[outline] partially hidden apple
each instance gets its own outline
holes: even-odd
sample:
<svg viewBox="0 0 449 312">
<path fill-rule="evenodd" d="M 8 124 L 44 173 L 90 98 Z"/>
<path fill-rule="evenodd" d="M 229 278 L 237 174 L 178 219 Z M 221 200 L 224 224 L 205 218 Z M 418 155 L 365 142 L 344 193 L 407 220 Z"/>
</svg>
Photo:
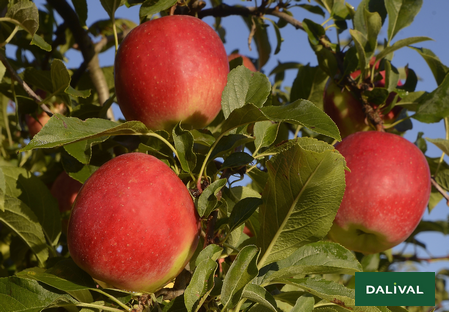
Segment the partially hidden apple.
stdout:
<svg viewBox="0 0 449 312">
<path fill-rule="evenodd" d="M 60 173 L 53 183 L 50 189 L 52 195 L 57 199 L 58 203 L 59 210 L 64 218 L 66 213 L 71 210 L 73 204 L 79 191 L 83 184 L 72 178 L 64 171 Z M 62 220 L 63 231 L 66 232 L 68 224 L 67 219 Z"/>
<path fill-rule="evenodd" d="M 83 185 L 74 204 L 69 222 L 68 233 L 68 246 L 71 256 L 75 263 L 87 272 L 95 279 L 123 290 L 153 292 L 163 286 L 179 274 L 192 256 L 198 243 L 199 235 L 199 219 L 190 194 L 187 188 L 174 172 L 164 163 L 155 157 L 141 153 L 130 153 L 117 156 L 100 167 Z"/>
<path fill-rule="evenodd" d="M 114 72 L 117 101 L 124 116 L 128 120 L 138 120 L 144 123 L 149 129 L 170 131 L 181 120 L 184 128 L 202 128 L 208 125 L 217 115 L 221 109 L 221 96 L 227 81 L 227 75 L 229 71 L 229 64 L 224 46 L 219 36 L 210 26 L 198 18 L 182 15 L 174 15 L 151 20 L 140 25 L 132 30 L 121 43 L 115 59 Z"/>
<path fill-rule="evenodd" d="M 415 145 L 402 137 L 391 133 L 372 131 L 354 133 L 337 144 L 336 148 L 345 158 L 350 172 L 345 173 L 346 187 L 342 202 L 328 236 L 332 240 L 339 243 L 349 249 L 367 254 L 382 252 L 395 246 L 407 239 L 416 227 L 421 219 L 429 200 L 431 188 L 430 175 L 428 164 L 424 155 Z"/>
<path fill-rule="evenodd" d="M 366 120 L 366 115 L 363 110 L 362 104 L 346 87 L 338 85 L 334 79 L 329 78 L 324 89 L 323 100 L 323 109 L 325 113 L 329 115 L 336 124 L 340 131 L 341 137 L 344 138 L 353 133 L 361 131 L 367 131 L 371 129 Z M 380 115 L 385 123 L 389 123 L 396 120 L 402 109 L 400 106 L 395 106 L 384 115 L 380 110 Z M 378 71 L 383 78 L 375 83 L 374 86 L 381 88 L 385 87 L 385 71 Z M 392 102 L 396 94 L 395 92 L 391 92 L 386 101 L 386 108 Z M 350 74 L 353 79 L 360 75 L 360 71 L 356 71 Z M 378 105 L 370 103 L 373 109 L 377 109 Z M 398 81 L 398 86 L 402 85 L 402 81 Z M 376 63 L 376 68 L 379 66 Z"/>
<path fill-rule="evenodd" d="M 30 138 L 33 138 L 43 127 L 50 119 L 50 116 L 45 112 L 39 108 L 38 110 L 39 112 L 34 116 L 27 114 L 25 116 L 25 122 L 27 126 Z M 54 113 L 59 113 L 63 114 L 66 109 L 65 105 L 62 103 L 54 102 L 49 109 Z M 46 98 L 46 92 L 40 89 L 35 92 L 42 98 Z"/>
<path fill-rule="evenodd" d="M 257 70 L 253 63 L 247 56 L 239 54 L 240 53 L 230 53 L 232 54 L 228 55 L 228 61 L 230 61 L 239 57 L 241 57 L 243 62 L 243 64 L 242 65 L 246 67 L 248 69 L 254 72 L 258 71 Z"/>
</svg>

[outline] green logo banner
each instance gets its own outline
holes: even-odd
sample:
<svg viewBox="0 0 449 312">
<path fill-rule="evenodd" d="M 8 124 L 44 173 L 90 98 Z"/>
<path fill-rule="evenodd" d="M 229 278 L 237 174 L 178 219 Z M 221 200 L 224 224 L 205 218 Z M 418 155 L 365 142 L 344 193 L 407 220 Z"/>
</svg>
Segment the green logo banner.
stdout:
<svg viewBox="0 0 449 312">
<path fill-rule="evenodd" d="M 435 273 L 431 272 L 355 272 L 355 306 L 435 306 Z"/>
</svg>

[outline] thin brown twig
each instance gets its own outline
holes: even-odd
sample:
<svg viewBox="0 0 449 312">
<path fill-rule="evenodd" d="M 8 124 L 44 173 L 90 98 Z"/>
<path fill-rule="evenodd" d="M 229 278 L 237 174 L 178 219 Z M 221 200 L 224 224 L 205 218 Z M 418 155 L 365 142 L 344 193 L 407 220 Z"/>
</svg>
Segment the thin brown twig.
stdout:
<svg viewBox="0 0 449 312">
<path fill-rule="evenodd" d="M 262 13 L 264 14 L 271 15 L 278 17 L 284 20 L 293 26 L 297 29 L 304 30 L 302 23 L 286 13 L 282 12 L 277 8 L 263 8 L 263 12 L 260 12 L 259 7 L 250 7 L 230 6 L 225 4 L 221 4 L 213 8 L 205 9 L 198 12 L 198 17 L 201 18 L 208 16 L 219 17 L 224 17 L 234 15 L 245 16 L 258 15 Z"/>
<path fill-rule="evenodd" d="M 18 74 L 16 71 L 8 61 L 6 57 L 3 53 L 0 53 L 0 60 L 4 65 L 15 81 L 16 80 L 23 88 L 37 103 L 41 103 L 43 101 L 42 100 L 39 95 L 36 94 L 28 85 Z M 51 117 L 53 114 L 49 108 L 48 107 L 48 106 L 42 103 L 40 106 L 42 109 L 44 111 Z"/>
<path fill-rule="evenodd" d="M 448 207 L 449 205 L 449 196 L 447 192 L 439 185 L 433 177 L 432 176 L 431 181 L 432 185 L 437 189 L 446 200 Z"/>
</svg>

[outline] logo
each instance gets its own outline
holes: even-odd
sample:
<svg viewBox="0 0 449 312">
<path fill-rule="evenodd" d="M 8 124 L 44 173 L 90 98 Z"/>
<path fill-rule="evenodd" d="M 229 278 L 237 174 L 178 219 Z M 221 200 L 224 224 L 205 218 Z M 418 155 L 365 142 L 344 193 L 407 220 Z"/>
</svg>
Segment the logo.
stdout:
<svg viewBox="0 0 449 312">
<path fill-rule="evenodd" d="M 431 272 L 355 272 L 355 306 L 435 306 L 435 273 Z"/>
</svg>

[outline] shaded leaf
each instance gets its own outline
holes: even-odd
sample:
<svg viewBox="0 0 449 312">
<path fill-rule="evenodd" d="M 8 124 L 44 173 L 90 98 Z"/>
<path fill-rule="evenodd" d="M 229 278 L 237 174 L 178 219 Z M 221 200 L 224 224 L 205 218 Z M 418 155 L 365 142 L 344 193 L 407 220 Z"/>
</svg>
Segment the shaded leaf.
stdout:
<svg viewBox="0 0 449 312">
<path fill-rule="evenodd" d="M 26 30 L 33 37 L 39 26 L 39 14 L 38 10 L 36 6 L 33 2 L 26 0 L 20 0 L 10 7 L 8 9 L 6 16 L 18 22 L 22 28 Z"/>
<path fill-rule="evenodd" d="M 224 309 L 228 308 L 233 308 L 241 298 L 246 285 L 250 283 L 253 278 L 257 276 L 258 272 L 257 265 L 256 265 L 259 252 L 258 247 L 250 245 L 243 248 L 239 253 L 229 269 L 229 270 L 224 279 L 221 294 L 221 302 L 223 303 Z"/>
<path fill-rule="evenodd" d="M 44 310 L 46 308 L 53 306 L 57 306 L 57 303 L 66 303 L 66 307 L 68 303 L 76 304 L 76 302 L 69 295 L 56 293 L 46 289 L 40 285 L 37 281 L 15 277 L 0 278 L 0 301 L 2 304 L 2 312 L 14 312 L 18 311 L 37 312 Z"/>
<path fill-rule="evenodd" d="M 26 206 L 25 211 L 29 208 L 37 218 L 41 227 L 39 232 L 43 231 L 49 242 L 54 246 L 57 244 L 61 231 L 60 214 L 57 202 L 46 185 L 37 177 L 23 168 L 9 166 L 1 167 L 3 174 L 6 190 L 6 195 L 16 198 L 21 202 L 16 203 Z"/>
<path fill-rule="evenodd" d="M 249 219 L 256 209 L 261 205 L 263 201 L 259 198 L 247 197 L 237 202 L 233 208 L 231 214 L 229 218 L 229 222 L 230 232 L 237 228 L 241 225 L 248 219 Z"/>
<path fill-rule="evenodd" d="M 42 265 L 48 259 L 48 249 L 43 231 L 38 219 L 31 209 L 24 203 L 17 198 L 6 195 L 5 198 L 5 211 L 0 212 L 0 221 L 10 228 L 14 232 L 27 244 L 36 256 L 38 260 Z"/>
<path fill-rule="evenodd" d="M 101 3 L 103 7 L 108 14 L 111 19 L 114 15 L 117 8 L 125 4 L 126 1 L 124 0 L 100 0 Z"/>
<path fill-rule="evenodd" d="M 207 217 L 213 210 L 218 202 L 217 195 L 225 185 L 227 181 L 226 179 L 220 179 L 215 181 L 204 189 L 200 196 L 196 201 L 197 210 L 200 217 Z"/>
<path fill-rule="evenodd" d="M 179 123 L 172 131 L 173 141 L 178 154 L 182 169 L 187 172 L 192 172 L 196 165 L 197 161 L 196 155 L 193 150 L 194 142 L 194 137 L 189 131 L 182 129 Z"/>
<path fill-rule="evenodd" d="M 153 15 L 170 8 L 171 7 L 176 4 L 177 0 L 145 0 L 140 7 L 139 16 L 141 20 L 147 18 L 151 17 Z"/>
</svg>

